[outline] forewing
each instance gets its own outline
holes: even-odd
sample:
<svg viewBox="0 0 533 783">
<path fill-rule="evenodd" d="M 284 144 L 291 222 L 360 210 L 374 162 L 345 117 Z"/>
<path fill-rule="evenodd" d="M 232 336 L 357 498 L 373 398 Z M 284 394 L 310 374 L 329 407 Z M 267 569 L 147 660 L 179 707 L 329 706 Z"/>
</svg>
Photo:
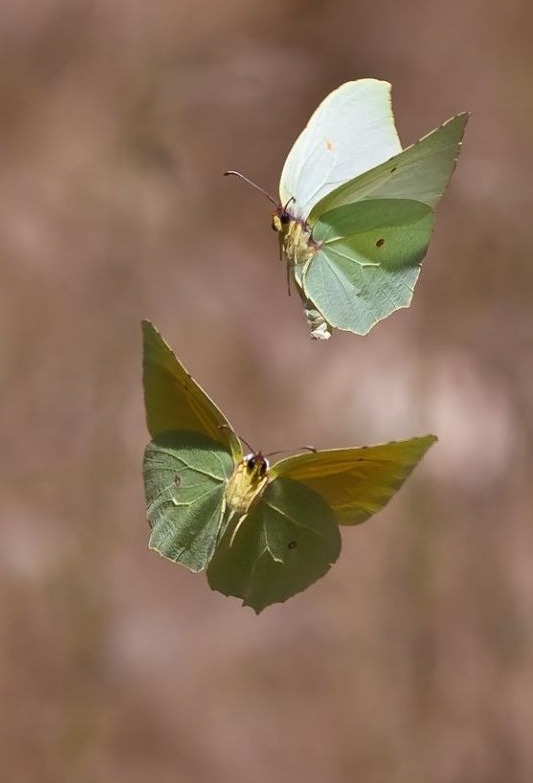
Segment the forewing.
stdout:
<svg viewBox="0 0 533 783">
<path fill-rule="evenodd" d="M 306 218 L 315 204 L 340 185 L 396 155 L 401 149 L 392 113 L 389 83 L 372 79 L 362 79 L 345 83 L 331 93 L 323 100 L 294 144 L 283 167 L 280 182 L 280 203 L 286 206 L 291 200 L 290 211 L 297 217 Z"/>
<path fill-rule="evenodd" d="M 374 446 L 346 449 L 328 450 L 294 456 L 279 462 L 271 468 L 269 475 L 290 478 L 308 487 L 320 495 L 333 510 L 339 525 L 353 525 L 363 522 L 384 507 L 405 481 L 431 445 L 437 440 L 434 435 Z"/>
<path fill-rule="evenodd" d="M 170 560 L 180 563 L 194 572 L 204 570 L 207 566 L 224 529 L 225 511 L 224 494 L 226 483 L 233 471 L 234 466 L 230 455 L 220 444 L 203 435 L 187 432 L 167 432 L 155 437 L 145 450 L 143 469 L 148 520 L 151 528 L 149 547 Z"/>
<path fill-rule="evenodd" d="M 201 433 L 230 449 L 237 463 L 242 457 L 242 449 L 238 439 L 224 415 L 198 384 L 193 379 L 178 360 L 170 347 L 151 323 L 146 320 L 142 322 L 143 332 L 143 379 L 145 406 L 148 429 L 152 437 L 171 430 L 184 430 Z"/>
<path fill-rule="evenodd" d="M 328 211 L 345 204 L 352 204 L 363 199 L 395 198 L 419 201 L 434 208 L 445 191 L 456 164 L 466 123 L 468 119 L 468 113 L 462 113 L 452 118 L 414 144 L 385 162 L 352 179 L 326 195 L 314 206 L 308 218 L 308 222 L 312 225 Z"/>
<path fill-rule="evenodd" d="M 243 520 L 234 536 L 235 526 L 229 527 L 208 568 L 207 575 L 211 588 L 224 594 L 241 598 L 244 605 L 250 606 L 258 613 L 271 604 L 283 601 L 306 588 L 325 574 L 339 556 L 341 545 L 339 530 L 334 516 L 324 499 L 309 488 L 283 476 L 275 480 L 267 486 L 263 494 Z"/>
<path fill-rule="evenodd" d="M 315 227 L 313 235 L 320 248 L 306 265 L 302 276 L 303 292 L 331 326 L 364 335 L 378 322 L 400 308 L 409 306 L 420 269 L 433 230 L 434 214 L 429 206 L 417 201 L 398 199 L 381 199 L 361 202 L 355 205 L 347 205 L 330 210 Z"/>
</svg>

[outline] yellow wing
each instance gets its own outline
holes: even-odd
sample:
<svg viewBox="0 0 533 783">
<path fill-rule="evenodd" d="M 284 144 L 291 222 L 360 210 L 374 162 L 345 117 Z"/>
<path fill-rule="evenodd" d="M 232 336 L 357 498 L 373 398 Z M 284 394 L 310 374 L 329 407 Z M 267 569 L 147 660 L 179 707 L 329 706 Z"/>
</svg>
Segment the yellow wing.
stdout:
<svg viewBox="0 0 533 783">
<path fill-rule="evenodd" d="M 269 470 L 269 479 L 274 480 L 279 477 L 286 477 L 305 484 L 322 496 L 333 510 L 340 525 L 352 525 L 361 523 L 383 508 L 404 482 L 429 448 L 438 439 L 432 435 L 367 447 L 327 450 L 297 455 L 280 461 Z"/>
<path fill-rule="evenodd" d="M 157 330 L 150 322 L 145 320 L 142 324 L 143 332 L 143 380 L 147 425 L 152 437 L 173 430 L 190 431 L 207 435 L 230 450 L 236 463 L 242 460 L 242 449 L 240 442 L 228 421 L 215 404 L 189 374 Z"/>
</svg>

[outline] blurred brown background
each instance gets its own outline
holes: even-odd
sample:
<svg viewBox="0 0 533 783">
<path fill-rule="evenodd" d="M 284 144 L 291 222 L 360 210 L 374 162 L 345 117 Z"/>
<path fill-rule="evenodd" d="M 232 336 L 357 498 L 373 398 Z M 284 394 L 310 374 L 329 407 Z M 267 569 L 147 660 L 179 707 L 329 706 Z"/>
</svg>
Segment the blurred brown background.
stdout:
<svg viewBox="0 0 533 783">
<path fill-rule="evenodd" d="M 533 146 L 533 5 L 522 0 L 424 2 L 293 0 L 176 0 L 92 2 L 5 0 L 0 11 L 1 514 L 0 543 L 0 763 L 3 781 L 153 783 L 210 782 L 512 783 L 533 780 L 533 353 L 531 218 Z M 191 372 L 222 407 L 240 434 L 265 451 L 311 443 L 318 447 L 353 445 L 435 432 L 441 440 L 391 506 L 367 525 L 344 532 L 342 558 L 326 578 L 287 603 L 259 615 L 209 590 L 205 580 L 148 553 L 140 465 L 146 435 L 141 392 L 140 318 L 152 317 Z M 337 332 L 329 344 L 311 343 L 298 301 L 287 297 L 267 200 L 220 173 L 238 167 L 275 194 L 281 166 L 294 139 L 319 101 L 341 82 L 366 75 L 390 79 L 401 139 L 409 144 L 461 109 L 472 112 L 460 163 L 439 212 L 438 224 L 412 309 L 398 312 L 363 339 Z"/>
</svg>

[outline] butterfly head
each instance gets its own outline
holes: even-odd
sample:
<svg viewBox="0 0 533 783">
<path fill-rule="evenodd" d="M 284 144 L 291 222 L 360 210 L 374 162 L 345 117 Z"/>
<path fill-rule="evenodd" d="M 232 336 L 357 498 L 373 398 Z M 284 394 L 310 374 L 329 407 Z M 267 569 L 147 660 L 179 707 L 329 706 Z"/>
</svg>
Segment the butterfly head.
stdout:
<svg viewBox="0 0 533 783">
<path fill-rule="evenodd" d="M 254 476 L 262 479 L 267 473 L 269 466 L 269 462 L 267 458 L 263 456 L 261 452 L 247 454 L 243 460 L 248 474 L 253 481 Z"/>
<path fill-rule="evenodd" d="M 271 225 L 273 230 L 280 233 L 284 233 L 287 229 L 289 225 L 294 219 L 290 212 L 288 210 L 288 205 L 285 206 L 279 205 L 276 210 L 272 215 Z"/>
</svg>

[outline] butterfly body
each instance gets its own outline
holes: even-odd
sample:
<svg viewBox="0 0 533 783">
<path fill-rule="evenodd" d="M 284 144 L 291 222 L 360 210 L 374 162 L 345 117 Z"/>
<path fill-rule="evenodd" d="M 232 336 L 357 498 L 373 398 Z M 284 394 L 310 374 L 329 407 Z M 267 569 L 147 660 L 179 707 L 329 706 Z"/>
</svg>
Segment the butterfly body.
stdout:
<svg viewBox="0 0 533 783">
<path fill-rule="evenodd" d="M 225 497 L 228 508 L 236 514 L 241 515 L 246 513 L 257 496 L 261 494 L 268 481 L 268 461 L 259 453 L 246 456 L 235 468 L 234 472 L 227 484 Z"/>
<path fill-rule="evenodd" d="M 295 267 L 302 266 L 311 258 L 316 249 L 312 240 L 312 233 L 311 228 L 306 222 L 299 219 L 290 218 L 287 220 L 282 220 L 277 213 L 274 213 L 272 220 L 273 228 L 280 233 L 280 246 L 283 254 L 291 270 Z"/>
</svg>

